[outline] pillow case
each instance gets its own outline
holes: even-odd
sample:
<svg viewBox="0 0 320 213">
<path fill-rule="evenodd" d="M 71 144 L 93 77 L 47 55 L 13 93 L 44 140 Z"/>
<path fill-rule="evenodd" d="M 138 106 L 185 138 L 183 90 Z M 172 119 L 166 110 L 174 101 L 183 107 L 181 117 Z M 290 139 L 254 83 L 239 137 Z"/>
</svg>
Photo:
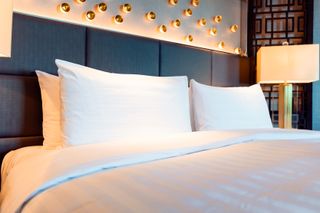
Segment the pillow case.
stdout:
<svg viewBox="0 0 320 213">
<path fill-rule="evenodd" d="M 40 71 L 36 71 L 40 87 L 41 93 L 42 104 L 43 118 L 43 134 L 44 140 L 43 144 L 45 148 L 54 148 L 62 146 L 61 136 L 60 117 L 60 81 L 58 76 L 53 75 Z"/>
<path fill-rule="evenodd" d="M 259 84 L 248 87 L 234 87 L 227 88 L 207 86 L 199 83 L 194 80 L 191 80 L 191 89 L 195 126 L 196 130 L 218 130 L 243 129 L 272 128 L 272 124 L 264 95 Z"/>
<path fill-rule="evenodd" d="M 118 74 L 105 72 L 60 60 L 56 60 L 60 80 L 61 96 L 62 134 L 63 140 L 66 145 L 78 145 L 92 143 L 106 142 L 123 138 L 138 137 L 154 137 L 161 135 L 182 132 L 191 132 L 189 108 L 188 87 L 188 82 L 187 77 L 157 77 L 129 74 Z"/>
</svg>

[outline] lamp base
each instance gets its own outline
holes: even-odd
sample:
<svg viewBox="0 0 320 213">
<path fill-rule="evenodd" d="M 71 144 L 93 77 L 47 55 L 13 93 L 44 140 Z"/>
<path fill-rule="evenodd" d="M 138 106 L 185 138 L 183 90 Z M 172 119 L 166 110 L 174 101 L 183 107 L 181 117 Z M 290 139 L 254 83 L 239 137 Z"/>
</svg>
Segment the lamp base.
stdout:
<svg viewBox="0 0 320 213">
<path fill-rule="evenodd" d="M 285 84 L 279 84 L 279 106 L 279 127 L 282 128 L 292 128 L 292 106 L 293 92 L 293 88 L 292 84 L 283 83 Z"/>
</svg>

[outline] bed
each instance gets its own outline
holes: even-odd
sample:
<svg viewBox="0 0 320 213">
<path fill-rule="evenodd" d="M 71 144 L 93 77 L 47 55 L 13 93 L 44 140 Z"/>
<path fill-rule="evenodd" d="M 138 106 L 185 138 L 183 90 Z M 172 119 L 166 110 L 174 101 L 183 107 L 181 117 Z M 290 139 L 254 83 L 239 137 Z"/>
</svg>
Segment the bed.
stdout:
<svg viewBox="0 0 320 213">
<path fill-rule="evenodd" d="M 197 132 L 180 134 L 154 139 L 145 139 L 141 141 L 130 140 L 110 144 L 106 143 L 81 146 L 58 150 L 44 150 L 39 147 L 30 147 L 15 151 L 7 155 L 2 168 L 3 186 L 2 191 L 6 196 L 2 198 L 1 212 L 122 212 L 280 212 L 318 212 L 320 208 L 318 198 L 320 194 L 319 169 L 320 134 L 312 131 L 280 130 L 219 131 Z"/>
<path fill-rule="evenodd" d="M 320 132 L 304 130 L 286 130 L 266 128 L 238 130 L 234 129 L 174 133 L 165 135 L 150 136 L 145 132 L 141 132 L 139 137 L 116 139 L 111 141 L 88 144 L 83 140 L 80 145 L 51 149 L 44 148 L 42 130 L 42 100 L 38 81 L 33 70 L 40 69 L 52 74 L 58 74 L 53 59 L 60 58 L 99 69 L 110 70 L 117 73 L 135 73 L 153 76 L 170 76 L 185 75 L 206 85 L 227 86 L 237 86 L 250 83 L 248 76 L 248 60 L 211 51 L 186 47 L 179 45 L 134 37 L 48 21 L 15 14 L 13 58 L 9 60 L 0 59 L 0 89 L 1 101 L 0 142 L 1 155 L 5 155 L 1 171 L 1 212 L 175 212 L 319 212 L 320 178 L 319 162 L 320 140 Z M 82 137 L 71 141 L 76 144 Z M 98 42 L 105 45 L 94 46 Z M 96 139 L 100 134 L 92 134 Z M 70 136 L 79 136 L 81 132 Z"/>
</svg>

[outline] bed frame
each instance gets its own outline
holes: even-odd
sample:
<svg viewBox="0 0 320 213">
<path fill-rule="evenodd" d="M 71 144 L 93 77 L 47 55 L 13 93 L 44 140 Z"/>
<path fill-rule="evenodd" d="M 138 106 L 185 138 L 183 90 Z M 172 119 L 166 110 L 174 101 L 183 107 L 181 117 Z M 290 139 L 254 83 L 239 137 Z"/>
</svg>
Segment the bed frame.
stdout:
<svg viewBox="0 0 320 213">
<path fill-rule="evenodd" d="M 30 145 L 41 145 L 43 140 L 42 133 L 42 112 L 40 90 L 34 70 L 38 69 L 55 75 L 58 71 L 53 61 L 57 58 L 104 70 L 120 73 L 135 73 L 158 76 L 186 75 L 198 81 L 209 85 L 226 86 L 232 86 L 245 85 L 249 83 L 249 67 L 248 59 L 233 55 L 219 53 L 204 49 L 199 49 L 171 43 L 100 30 L 41 19 L 18 14 L 14 14 L 12 58 L 0 58 L 0 162 L 3 156 L 11 150 Z"/>
</svg>

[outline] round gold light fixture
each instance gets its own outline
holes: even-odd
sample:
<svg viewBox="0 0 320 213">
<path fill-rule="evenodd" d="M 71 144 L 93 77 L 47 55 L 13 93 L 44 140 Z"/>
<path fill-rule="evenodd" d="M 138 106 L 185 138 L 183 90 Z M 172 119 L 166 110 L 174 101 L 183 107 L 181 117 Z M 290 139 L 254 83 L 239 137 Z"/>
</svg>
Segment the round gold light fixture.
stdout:
<svg viewBox="0 0 320 213">
<path fill-rule="evenodd" d="M 96 5 L 96 10 L 99 12 L 105 12 L 107 9 L 107 4 L 103 2 L 100 3 Z"/>
<path fill-rule="evenodd" d="M 242 51 L 241 48 L 235 48 L 234 51 L 236 54 L 240 55 Z"/>
<path fill-rule="evenodd" d="M 59 5 L 59 8 L 61 12 L 66 13 L 70 12 L 71 8 L 69 4 L 67 3 L 63 3 Z"/>
<path fill-rule="evenodd" d="M 132 6 L 129 4 L 127 3 L 120 6 L 121 11 L 123 11 L 125 13 L 130 13 L 132 10 Z"/>
<path fill-rule="evenodd" d="M 156 13 L 152 11 L 148 11 L 150 12 L 146 13 L 146 18 L 150 21 L 152 21 L 156 19 Z"/>
<path fill-rule="evenodd" d="M 219 49 L 224 49 L 225 45 L 226 44 L 222 41 L 221 40 L 218 44 Z"/>
<path fill-rule="evenodd" d="M 190 43 L 193 42 L 194 39 L 192 35 L 187 35 L 185 38 L 186 41 Z"/>
<path fill-rule="evenodd" d="M 210 28 L 209 30 L 209 34 L 212 36 L 216 36 L 218 32 L 216 28 L 212 27 L 214 28 Z"/>
<path fill-rule="evenodd" d="M 195 7 L 199 6 L 200 2 L 200 0 L 191 0 L 191 5 L 195 6 Z"/>
<path fill-rule="evenodd" d="M 223 18 L 221 15 L 217 15 L 219 16 L 214 16 L 213 20 L 214 18 L 214 22 L 219 23 L 221 23 Z"/>
<path fill-rule="evenodd" d="M 192 16 L 193 12 L 190 8 L 184 10 L 184 15 L 187 16 Z"/>
<path fill-rule="evenodd" d="M 167 29 L 166 25 L 160 25 L 158 28 L 159 32 L 164 33 L 168 32 L 167 31 Z"/>
<path fill-rule="evenodd" d="M 206 26 L 207 22 L 208 21 L 204 18 L 202 18 L 198 20 L 198 24 L 201 26 Z"/>
<path fill-rule="evenodd" d="M 117 15 L 113 17 L 113 19 L 114 23 L 118 24 L 122 24 L 124 20 L 122 16 L 121 15 Z"/>
<path fill-rule="evenodd" d="M 75 0 L 75 2 L 81 4 L 86 2 L 86 0 Z"/>
<path fill-rule="evenodd" d="M 178 28 L 181 26 L 181 21 L 178 19 L 174 19 L 176 20 L 172 20 L 171 23 L 173 27 Z"/>
<path fill-rule="evenodd" d="M 95 13 L 92 11 L 88 11 L 85 13 L 85 17 L 88 21 L 92 21 L 95 17 Z"/>
<path fill-rule="evenodd" d="M 235 24 L 230 27 L 231 32 L 237 32 L 237 31 L 239 27 L 237 24 Z"/>
<path fill-rule="evenodd" d="M 173 6 L 178 4 L 178 0 L 170 0 L 168 1 L 170 5 L 174 5 Z"/>
</svg>

